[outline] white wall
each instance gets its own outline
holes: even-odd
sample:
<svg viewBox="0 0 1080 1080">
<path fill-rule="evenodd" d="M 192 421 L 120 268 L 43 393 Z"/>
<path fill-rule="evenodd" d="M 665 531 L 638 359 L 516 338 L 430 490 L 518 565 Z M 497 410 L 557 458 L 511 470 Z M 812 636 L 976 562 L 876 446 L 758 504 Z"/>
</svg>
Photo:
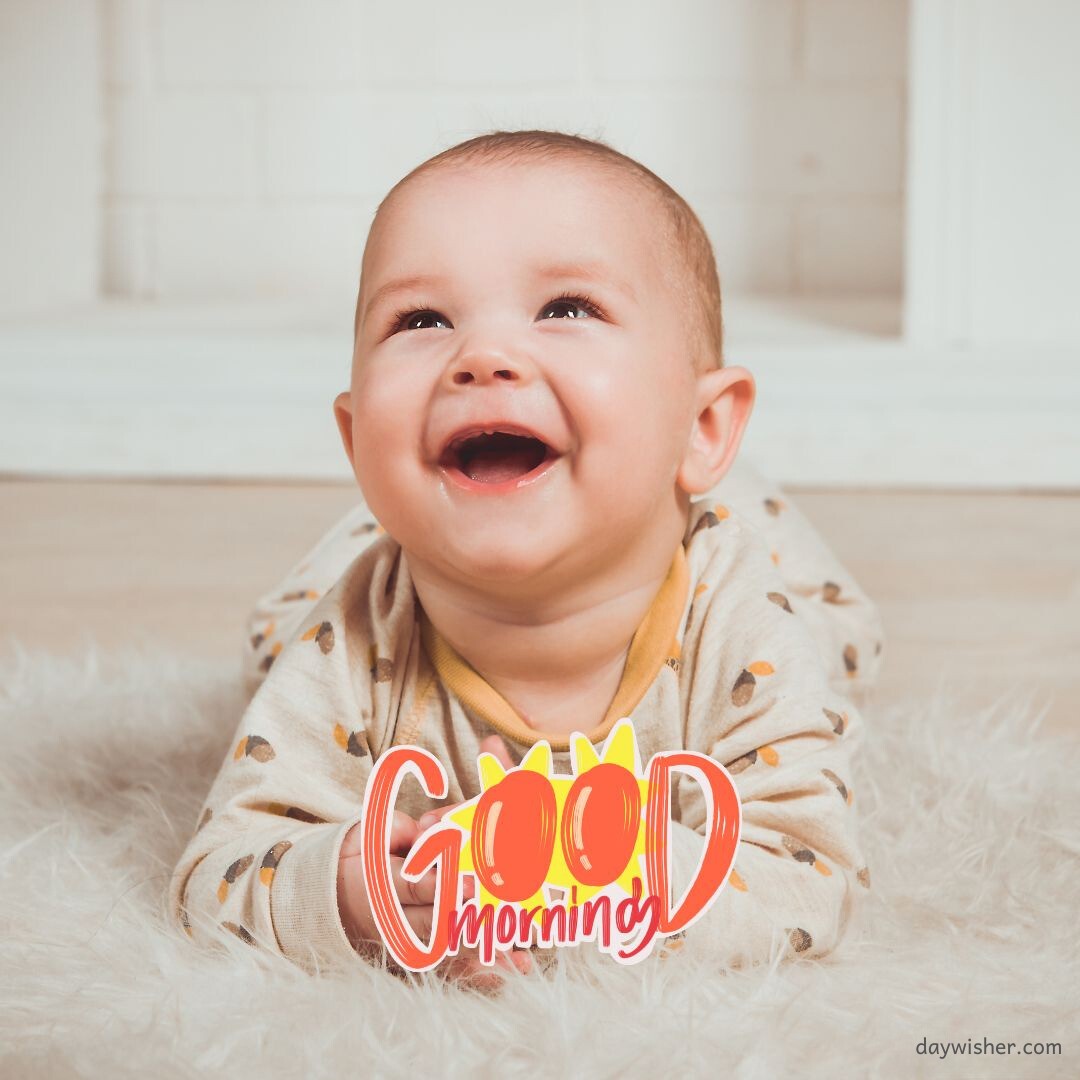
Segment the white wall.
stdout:
<svg viewBox="0 0 1080 1080">
<path fill-rule="evenodd" d="M 1080 37 L 1080 2 L 1063 0 L 913 0 L 912 119 L 910 134 L 906 320 L 909 336 L 925 343 L 1053 345 L 1080 344 L 1077 255 L 1080 244 L 1080 69 L 1076 60 Z"/>
<path fill-rule="evenodd" d="M 96 6 L 81 0 L 1 0 L 0 5 L 0 295 L 0 315 L 42 310 L 54 305 L 93 300 L 99 288 L 101 158 L 100 77 Z"/>
<path fill-rule="evenodd" d="M 657 171 L 690 200 L 712 235 L 725 288 L 785 293 L 899 293 L 902 267 L 902 197 L 907 1 L 888 0 L 553 0 L 541 6 L 493 0 L 415 0 L 407 5 L 350 0 L 104 0 L 106 105 L 110 133 L 105 191 L 107 289 L 113 294 L 169 300 L 317 296 L 337 304 L 350 301 L 367 224 L 378 200 L 401 175 L 440 149 L 492 127 L 556 127 L 603 139 Z"/>
</svg>

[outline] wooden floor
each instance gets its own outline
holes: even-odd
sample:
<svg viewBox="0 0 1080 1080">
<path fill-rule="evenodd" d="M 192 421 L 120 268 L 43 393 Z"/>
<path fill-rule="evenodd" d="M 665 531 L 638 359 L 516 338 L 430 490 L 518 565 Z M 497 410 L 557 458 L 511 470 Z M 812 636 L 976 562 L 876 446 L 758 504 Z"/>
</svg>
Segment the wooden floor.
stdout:
<svg viewBox="0 0 1080 1080">
<path fill-rule="evenodd" d="M 0 481 L 0 647 L 6 652 L 10 638 L 28 649 L 64 653 L 92 640 L 103 648 L 149 642 L 204 656 L 240 655 L 243 619 L 254 598 L 272 585 L 354 501 L 354 489 L 346 486 L 8 481 Z M 884 675 L 876 700 L 884 705 L 929 695 L 940 681 L 963 691 L 967 701 L 991 702 L 1004 692 L 1019 692 L 1047 711 L 1044 729 L 1080 733 L 1080 496 L 810 490 L 788 489 L 882 610 L 887 635 Z"/>
</svg>

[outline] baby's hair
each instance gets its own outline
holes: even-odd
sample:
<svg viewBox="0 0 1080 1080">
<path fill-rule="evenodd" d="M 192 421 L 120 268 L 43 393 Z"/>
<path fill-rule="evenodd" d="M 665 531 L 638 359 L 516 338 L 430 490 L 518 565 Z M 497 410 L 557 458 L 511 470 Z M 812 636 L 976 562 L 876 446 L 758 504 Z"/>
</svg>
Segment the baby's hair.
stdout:
<svg viewBox="0 0 1080 1080">
<path fill-rule="evenodd" d="M 723 366 L 723 328 L 721 290 L 714 253 L 706 231 L 692 208 L 672 187 L 645 166 L 602 141 L 559 131 L 524 130 L 520 131 L 495 131 L 477 136 L 449 148 L 420 164 L 395 184 L 381 202 L 373 217 L 372 231 L 383 208 L 409 180 L 441 167 L 472 163 L 513 164 L 534 161 L 582 160 L 632 182 L 659 201 L 666 226 L 664 241 L 667 258 L 663 263 L 663 273 L 695 329 L 691 341 L 695 374 Z M 359 296 L 355 326 L 359 326 Z"/>
</svg>

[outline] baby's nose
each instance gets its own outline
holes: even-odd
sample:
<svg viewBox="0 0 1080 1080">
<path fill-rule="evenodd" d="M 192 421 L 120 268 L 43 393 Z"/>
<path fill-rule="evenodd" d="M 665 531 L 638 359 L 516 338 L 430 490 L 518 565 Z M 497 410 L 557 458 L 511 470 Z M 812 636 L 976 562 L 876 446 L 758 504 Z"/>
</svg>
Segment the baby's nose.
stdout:
<svg viewBox="0 0 1080 1080">
<path fill-rule="evenodd" d="M 484 365 L 482 361 L 471 363 L 466 363 L 464 367 L 460 367 L 453 373 L 453 382 L 458 385 L 467 384 L 472 382 L 507 381 L 515 381 L 520 379 L 520 375 L 510 367 L 504 366 L 499 367 Z"/>
<path fill-rule="evenodd" d="M 527 376 L 530 369 L 529 361 L 500 344 L 490 341 L 473 343 L 463 348 L 448 366 L 446 374 L 454 385 L 478 383 L 522 382 Z"/>
</svg>

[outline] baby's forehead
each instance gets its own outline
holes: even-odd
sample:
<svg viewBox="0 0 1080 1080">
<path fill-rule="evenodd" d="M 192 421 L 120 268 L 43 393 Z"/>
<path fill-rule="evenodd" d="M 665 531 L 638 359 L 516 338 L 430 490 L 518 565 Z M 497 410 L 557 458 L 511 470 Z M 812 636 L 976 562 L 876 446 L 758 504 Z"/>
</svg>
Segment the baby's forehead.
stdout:
<svg viewBox="0 0 1080 1080">
<path fill-rule="evenodd" d="M 429 236 L 444 223 L 451 234 L 460 226 L 453 211 L 464 205 L 469 213 L 486 216 L 487 211 L 521 213 L 529 228 L 505 230 L 502 253 L 531 262 L 542 248 L 550 262 L 570 262 L 590 245 L 605 251 L 626 269 L 632 265 L 645 279 L 655 274 L 672 281 L 672 238 L 669 215 L 661 199 L 639 180 L 608 165 L 568 158 L 555 159 L 442 164 L 409 177 L 385 199 L 365 245 L 364 266 L 393 254 L 402 237 L 421 229 Z M 572 207 L 566 203 L 567 188 L 585 199 Z M 492 193 L 506 201 L 491 208 L 486 197 Z M 524 202 L 524 196 L 540 196 L 535 203 Z"/>
<path fill-rule="evenodd" d="M 426 212 L 446 200 L 448 192 L 455 188 L 464 196 L 483 201 L 493 192 L 506 191 L 510 199 L 520 194 L 523 183 L 531 197 L 549 194 L 552 207 L 564 204 L 569 190 L 584 197 L 590 203 L 604 210 L 631 214 L 642 233 L 665 224 L 667 215 L 660 199 L 639 180 L 625 171 L 600 163 L 567 158 L 455 163 L 437 166 L 406 179 L 384 202 L 391 216 L 401 221 Z M 601 226 L 608 215 L 589 215 Z M 520 209 L 539 209 L 538 204 Z"/>
</svg>

